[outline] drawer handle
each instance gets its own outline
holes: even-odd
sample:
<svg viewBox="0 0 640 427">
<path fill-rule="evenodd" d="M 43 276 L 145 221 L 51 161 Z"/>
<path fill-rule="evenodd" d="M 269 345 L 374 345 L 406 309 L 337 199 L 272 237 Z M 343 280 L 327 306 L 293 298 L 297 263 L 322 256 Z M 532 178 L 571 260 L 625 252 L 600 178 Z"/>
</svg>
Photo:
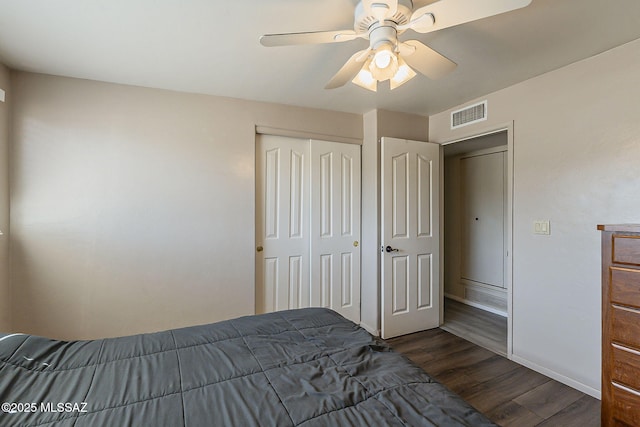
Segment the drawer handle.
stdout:
<svg viewBox="0 0 640 427">
<path fill-rule="evenodd" d="M 617 388 L 634 395 L 640 397 L 640 392 L 622 385 L 615 382 L 612 382 L 612 385 Z"/>
</svg>

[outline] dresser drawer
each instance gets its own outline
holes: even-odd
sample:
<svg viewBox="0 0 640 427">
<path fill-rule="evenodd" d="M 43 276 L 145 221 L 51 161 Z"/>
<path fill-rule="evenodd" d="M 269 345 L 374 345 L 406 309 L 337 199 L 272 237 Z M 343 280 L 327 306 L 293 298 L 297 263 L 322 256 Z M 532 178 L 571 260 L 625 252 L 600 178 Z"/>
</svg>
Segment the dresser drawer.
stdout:
<svg viewBox="0 0 640 427">
<path fill-rule="evenodd" d="M 611 307 L 611 341 L 640 350 L 640 311 L 624 307 L 620 307 L 615 305 Z"/>
<path fill-rule="evenodd" d="M 640 375 L 638 374 L 640 371 L 640 352 L 614 345 L 612 347 L 612 362 L 611 376 L 612 380 L 616 382 L 637 390 L 640 390 Z"/>
<path fill-rule="evenodd" d="M 640 266 L 640 236 L 633 236 L 613 235 L 613 263 L 636 265 Z"/>
<path fill-rule="evenodd" d="M 611 267 L 611 281 L 610 294 L 611 302 L 615 304 L 640 308 L 640 270 L 627 269 L 623 268 Z"/>
<path fill-rule="evenodd" d="M 613 399 L 612 406 L 612 415 L 614 419 L 621 421 L 631 426 L 640 426 L 640 394 L 614 383 L 612 389 L 612 395 Z"/>
</svg>

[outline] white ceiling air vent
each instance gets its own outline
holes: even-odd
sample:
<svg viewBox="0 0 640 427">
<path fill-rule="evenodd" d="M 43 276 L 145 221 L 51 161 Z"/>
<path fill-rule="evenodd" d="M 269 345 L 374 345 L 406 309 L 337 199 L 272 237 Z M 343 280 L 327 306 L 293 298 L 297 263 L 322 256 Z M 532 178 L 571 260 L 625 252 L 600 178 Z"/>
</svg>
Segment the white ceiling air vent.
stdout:
<svg viewBox="0 0 640 427">
<path fill-rule="evenodd" d="M 487 101 L 485 101 L 451 112 L 451 129 L 454 129 L 472 124 L 478 122 L 483 121 L 487 119 Z"/>
</svg>

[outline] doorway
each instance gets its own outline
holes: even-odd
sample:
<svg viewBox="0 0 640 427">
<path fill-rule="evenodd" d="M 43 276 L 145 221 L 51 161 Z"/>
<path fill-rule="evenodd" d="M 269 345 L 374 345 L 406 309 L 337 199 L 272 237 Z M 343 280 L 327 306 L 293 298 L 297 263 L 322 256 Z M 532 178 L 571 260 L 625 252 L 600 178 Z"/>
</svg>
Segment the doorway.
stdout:
<svg viewBox="0 0 640 427">
<path fill-rule="evenodd" d="M 508 129 L 444 145 L 444 286 L 444 321 L 442 328 L 504 356 L 509 354 L 510 272 L 509 241 L 510 207 L 510 179 Z"/>
</svg>

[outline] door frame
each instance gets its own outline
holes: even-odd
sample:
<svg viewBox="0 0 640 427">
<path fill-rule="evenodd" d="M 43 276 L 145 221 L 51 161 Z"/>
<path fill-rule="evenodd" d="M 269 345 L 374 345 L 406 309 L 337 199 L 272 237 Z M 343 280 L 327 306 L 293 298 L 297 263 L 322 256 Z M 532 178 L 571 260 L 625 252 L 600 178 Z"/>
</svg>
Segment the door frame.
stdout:
<svg viewBox="0 0 640 427">
<path fill-rule="evenodd" d="M 507 219 L 506 223 L 507 238 L 506 251 L 507 253 L 505 262 L 506 266 L 505 282 L 507 290 L 507 358 L 512 360 L 513 348 L 513 261 L 514 257 L 513 250 L 513 222 L 514 214 L 513 210 L 514 186 L 514 121 L 505 123 L 484 128 L 477 129 L 455 139 L 441 143 L 441 157 L 443 157 L 443 148 L 448 145 L 468 141 L 480 137 L 503 132 L 507 133 Z M 440 273 L 441 279 L 441 296 L 440 300 L 441 308 L 441 325 L 444 320 L 444 257 L 441 257 L 441 269 Z M 444 166 L 441 170 L 441 197 L 440 214 L 444 219 Z M 440 223 L 441 231 L 441 237 L 440 242 L 441 248 L 444 248 L 444 221 Z"/>
</svg>

